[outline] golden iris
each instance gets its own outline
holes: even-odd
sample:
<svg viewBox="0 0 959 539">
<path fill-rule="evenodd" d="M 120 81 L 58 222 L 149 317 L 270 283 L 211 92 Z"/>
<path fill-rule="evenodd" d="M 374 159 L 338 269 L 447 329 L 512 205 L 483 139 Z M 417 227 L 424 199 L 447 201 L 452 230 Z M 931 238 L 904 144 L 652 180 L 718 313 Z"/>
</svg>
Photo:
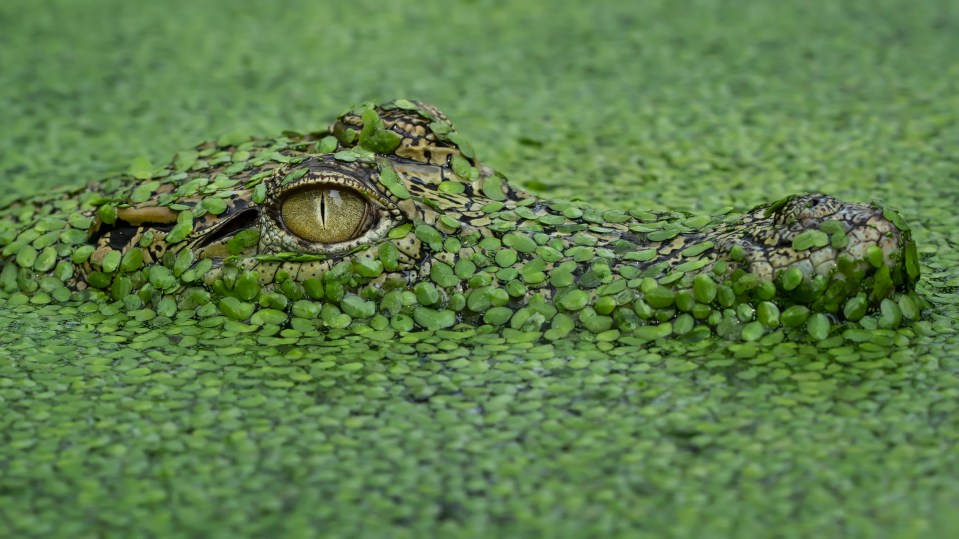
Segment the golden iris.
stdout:
<svg viewBox="0 0 959 539">
<path fill-rule="evenodd" d="M 363 196 L 351 190 L 322 187 L 300 190 L 285 197 L 281 204 L 280 212 L 285 226 L 293 234 L 313 243 L 337 243 L 350 240 L 362 233 L 369 211 L 369 205 Z"/>
</svg>

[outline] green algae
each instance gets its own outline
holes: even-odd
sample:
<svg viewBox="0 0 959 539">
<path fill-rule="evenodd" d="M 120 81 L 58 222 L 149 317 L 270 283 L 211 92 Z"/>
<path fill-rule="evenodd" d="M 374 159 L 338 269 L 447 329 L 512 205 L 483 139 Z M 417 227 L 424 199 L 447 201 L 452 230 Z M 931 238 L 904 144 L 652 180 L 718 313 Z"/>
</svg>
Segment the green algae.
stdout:
<svg viewBox="0 0 959 539">
<path fill-rule="evenodd" d="M 946 5 L 769 4 L 740 14 L 741 6 L 600 6 L 589 16 L 559 7 L 547 19 L 521 4 L 497 17 L 480 4 L 461 9 L 376 5 L 360 40 L 349 25 L 325 25 L 322 32 L 298 32 L 311 9 L 306 4 L 245 19 L 233 10 L 204 8 L 178 18 L 95 3 L 0 19 L 18 23 L 3 34 L 21 49 L 4 47 L 3 94 L 17 104 L 3 135 L 3 173 L 20 191 L 101 176 L 110 162 L 120 170 L 146 149 L 136 175 L 153 177 L 155 164 L 199 137 L 219 132 L 278 132 L 299 121 L 305 131 L 365 91 L 407 96 L 413 89 L 450 110 L 484 156 L 519 182 L 537 180 L 556 198 L 579 196 L 602 208 L 681 208 L 719 214 L 721 207 L 774 199 L 796 190 L 828 190 L 854 199 L 895 201 L 918 240 L 906 253 L 906 272 L 924 271 L 917 296 L 899 295 L 900 326 L 889 303 L 816 341 L 806 339 L 808 316 L 795 326 L 767 327 L 761 337 L 753 322 L 772 321 L 759 302 L 754 317 L 735 311 L 735 285 L 717 285 L 715 306 L 700 300 L 666 327 L 649 325 L 638 334 L 575 331 L 577 313 L 559 313 L 532 332 L 499 326 L 416 331 L 402 311 L 347 330 L 343 311 L 316 319 L 306 304 L 254 325 L 225 318 L 214 308 L 173 310 L 168 295 L 146 310 L 107 301 L 43 305 L 49 283 L 28 278 L 41 255 L 5 278 L 37 291 L 12 294 L 0 308 L 0 388 L 3 428 L 0 531 L 12 536 L 285 534 L 314 530 L 341 536 L 707 536 L 944 536 L 955 527 L 956 483 L 956 315 L 955 198 L 943 182 L 955 170 L 947 150 L 955 139 L 954 36 L 956 13 Z M 89 77 L 114 65 L 107 48 L 150 75 L 117 86 L 115 76 Z M 735 343 L 700 334 L 687 321 L 698 313 L 721 323 Z M 290 44 L 282 55 L 227 37 L 216 29 Z M 60 82 L 72 76 L 90 90 L 64 94 Z M 160 295 L 170 276 L 158 272 L 150 281 Z M 497 23 L 497 42 L 488 40 L 487 15 Z M 588 319 L 601 327 L 604 298 Z M 52 23 L 63 37 L 39 39 Z M 275 310 L 283 291 L 263 298 Z M 69 24 L 90 9 L 84 25 Z M 246 135 L 221 140 L 241 145 Z"/>
</svg>

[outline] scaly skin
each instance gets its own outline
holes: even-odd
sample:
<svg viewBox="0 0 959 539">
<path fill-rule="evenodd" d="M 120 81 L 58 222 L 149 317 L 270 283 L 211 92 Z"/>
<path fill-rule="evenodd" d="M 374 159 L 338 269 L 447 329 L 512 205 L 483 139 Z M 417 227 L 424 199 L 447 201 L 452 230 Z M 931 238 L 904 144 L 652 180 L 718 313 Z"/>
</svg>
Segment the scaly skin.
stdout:
<svg viewBox="0 0 959 539">
<path fill-rule="evenodd" d="M 167 316 L 224 316 L 256 323 L 281 323 L 291 314 L 332 328 L 360 322 L 402 330 L 447 328 L 459 322 L 510 326 L 525 330 L 549 330 L 554 338 L 579 325 L 596 332 L 615 328 L 651 335 L 688 332 L 692 327 L 721 329 L 751 319 L 760 308 L 766 330 L 778 326 L 778 312 L 791 306 L 801 322 L 810 310 L 855 318 L 887 297 L 910 292 L 919 275 L 915 251 L 907 229 L 897 215 L 872 205 L 846 203 L 821 194 L 794 196 L 738 215 L 696 216 L 678 212 L 602 211 L 581 204 L 543 200 L 511 187 L 501 175 L 477 161 L 444 115 L 430 105 L 402 100 L 346 112 L 326 131 L 271 139 L 219 140 L 180 154 L 167 168 L 134 172 L 57 195 L 8 202 L 2 210 L 0 291 L 26 295 L 40 302 L 105 294 L 132 309 L 152 308 Z M 309 241 L 300 236 L 320 229 L 320 218 L 347 232 L 341 239 Z M 338 205 L 353 199 L 353 211 Z M 308 206 L 295 206 L 293 193 Z M 308 205 L 323 199 L 323 210 Z"/>
</svg>

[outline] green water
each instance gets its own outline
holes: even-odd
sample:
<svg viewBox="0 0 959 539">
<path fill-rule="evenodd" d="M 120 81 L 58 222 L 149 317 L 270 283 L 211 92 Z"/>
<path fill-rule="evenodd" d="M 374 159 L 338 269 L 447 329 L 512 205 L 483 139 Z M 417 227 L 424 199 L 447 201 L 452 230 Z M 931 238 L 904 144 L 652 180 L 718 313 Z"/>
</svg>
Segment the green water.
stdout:
<svg viewBox="0 0 959 539">
<path fill-rule="evenodd" d="M 959 525 L 959 356 L 956 341 L 959 221 L 959 4 L 952 2 L 598 2 L 514 3 L 381 2 L 165 3 L 156 6 L 114 1 L 11 2 L 0 4 L 0 171 L 5 188 L 31 194 L 56 185 L 76 185 L 128 167 L 139 156 L 161 163 L 177 150 L 231 130 L 262 134 L 322 126 L 355 101 L 410 96 L 437 104 L 472 141 L 482 159 L 507 174 L 514 183 L 553 198 L 581 197 L 600 207 L 714 210 L 727 206 L 744 208 L 798 191 L 822 191 L 847 200 L 878 200 L 897 208 L 912 227 L 924 263 L 919 292 L 930 304 L 922 320 L 895 330 L 870 330 L 874 317 L 820 341 L 764 339 L 756 343 L 663 339 L 647 344 L 606 343 L 589 334 L 551 343 L 530 334 L 465 329 L 400 335 L 387 331 L 302 331 L 121 314 L 107 305 L 0 305 L 0 537 L 254 536 L 441 537 L 539 536 L 942 537 Z"/>
</svg>

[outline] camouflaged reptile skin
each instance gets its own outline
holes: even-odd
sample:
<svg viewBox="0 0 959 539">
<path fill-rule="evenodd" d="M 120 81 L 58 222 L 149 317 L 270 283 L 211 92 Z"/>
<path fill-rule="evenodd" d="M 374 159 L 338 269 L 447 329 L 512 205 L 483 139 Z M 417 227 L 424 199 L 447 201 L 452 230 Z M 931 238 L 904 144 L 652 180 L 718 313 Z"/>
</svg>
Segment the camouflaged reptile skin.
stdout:
<svg viewBox="0 0 959 539">
<path fill-rule="evenodd" d="M 578 326 L 596 332 L 661 326 L 676 334 L 754 320 L 758 310 L 765 328 L 803 323 L 811 312 L 831 313 L 834 319 L 861 317 L 885 298 L 910 292 L 919 275 L 915 246 L 899 215 L 873 205 L 843 202 L 822 194 L 797 195 L 738 214 L 700 216 L 679 212 L 635 210 L 601 211 L 580 203 L 544 200 L 510 186 L 502 175 L 480 163 L 441 111 L 423 103 L 399 100 L 379 105 L 363 105 L 343 115 L 326 131 L 259 140 L 227 137 L 180 154 L 164 169 L 138 171 L 56 194 L 8 201 L 0 212 L 0 288 L 6 295 L 24 294 L 43 302 L 104 296 L 134 309 L 152 308 L 167 316 L 220 316 L 259 323 L 282 322 L 289 316 L 314 319 L 331 328 L 360 323 L 388 325 L 399 330 L 446 328 L 461 322 L 565 333 Z"/>
</svg>

